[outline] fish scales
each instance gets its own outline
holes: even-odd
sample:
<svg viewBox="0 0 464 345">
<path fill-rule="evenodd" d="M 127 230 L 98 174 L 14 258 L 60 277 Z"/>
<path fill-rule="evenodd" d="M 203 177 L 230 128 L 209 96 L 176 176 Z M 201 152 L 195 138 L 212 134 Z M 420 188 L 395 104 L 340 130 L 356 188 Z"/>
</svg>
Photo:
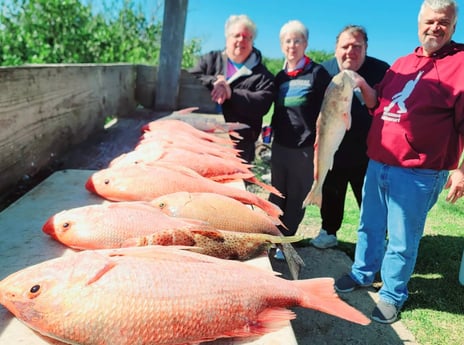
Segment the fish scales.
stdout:
<svg viewBox="0 0 464 345">
<path fill-rule="evenodd" d="M 119 167 L 113 167 L 100 170 L 91 175 L 86 183 L 86 189 L 111 201 L 149 201 L 162 195 L 180 191 L 195 192 L 209 192 L 221 194 L 231 197 L 244 203 L 254 205 L 262 209 L 270 215 L 276 217 L 282 214 L 282 210 L 276 205 L 250 192 L 229 186 L 216 182 L 204 177 L 190 169 L 170 163 L 165 163 L 157 162 L 149 165 L 143 164 L 136 164 L 131 166 Z"/>
<path fill-rule="evenodd" d="M 227 196 L 215 193 L 198 192 L 192 193 L 181 191 L 160 196 L 149 202 L 154 206 L 158 208 L 164 213 L 172 217 L 191 218 L 205 221 L 216 228 L 224 230 L 253 233 L 264 233 L 278 236 L 282 235 L 277 225 L 283 225 L 279 219 L 270 217 L 264 213 L 253 209 L 234 199 Z"/>
<path fill-rule="evenodd" d="M 29 267 L 12 274 L 0 282 L 0 303 L 27 325 L 41 334 L 70 344 L 93 345 L 171 345 L 192 344 L 224 337 L 246 337 L 262 334 L 279 328 L 286 321 L 296 316 L 286 308 L 297 306 L 315 309 L 365 325 L 370 321 L 361 313 L 341 300 L 333 290 L 333 279 L 327 278 L 292 281 L 277 277 L 268 271 L 261 270 L 244 263 L 218 259 L 169 247 L 146 247 L 115 250 L 85 251 L 74 253 Z"/>
<path fill-rule="evenodd" d="M 334 156 L 347 130 L 349 130 L 351 125 L 351 108 L 353 91 L 356 86 L 354 79 L 354 72 L 348 70 L 344 70 L 333 77 L 325 92 L 324 98 L 318 118 L 316 122 L 316 140 L 314 146 L 314 181 L 311 188 L 303 202 L 303 207 L 312 204 L 316 205 L 320 207 L 322 202 L 322 188 L 328 171 L 332 169 Z"/>
</svg>

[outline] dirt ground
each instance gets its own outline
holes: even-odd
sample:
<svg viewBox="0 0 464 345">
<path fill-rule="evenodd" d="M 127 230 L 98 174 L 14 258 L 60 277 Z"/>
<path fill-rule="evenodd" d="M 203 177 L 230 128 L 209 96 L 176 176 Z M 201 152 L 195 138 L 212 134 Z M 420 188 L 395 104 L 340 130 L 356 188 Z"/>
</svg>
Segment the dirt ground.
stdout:
<svg viewBox="0 0 464 345">
<path fill-rule="evenodd" d="M 295 308 L 297 317 L 291 324 L 299 345 L 315 344 L 320 345 L 362 345 L 380 344 L 384 345 L 417 344 L 411 334 L 400 320 L 392 325 L 384 325 L 373 322 L 367 326 L 361 326 L 318 312 L 301 308 Z M 11 202 L 50 174 L 55 170 L 68 169 L 100 169 L 106 167 L 110 160 L 122 153 L 130 151 L 135 145 L 140 135 L 140 126 L 162 115 L 148 112 L 138 112 L 134 117 L 121 119 L 112 126 L 100 132 L 72 150 L 64 157 L 57 158 L 50 168 L 27 183 L 19 184 L 16 192 L 6 199 Z M 306 265 L 300 272 L 300 279 L 305 279 L 319 277 L 331 277 L 335 279 L 349 271 L 352 261 L 345 253 L 337 249 L 320 250 L 313 247 L 296 248 L 298 252 L 304 260 Z M 355 291 L 341 296 L 344 300 L 369 316 L 375 304 L 377 294 L 374 288 Z M 271 252 L 270 259 L 274 270 L 281 273 L 284 278 L 291 279 L 286 263 L 274 260 Z M 299 233 L 307 237 L 314 237 L 319 229 L 306 226 L 299 229 Z"/>
</svg>

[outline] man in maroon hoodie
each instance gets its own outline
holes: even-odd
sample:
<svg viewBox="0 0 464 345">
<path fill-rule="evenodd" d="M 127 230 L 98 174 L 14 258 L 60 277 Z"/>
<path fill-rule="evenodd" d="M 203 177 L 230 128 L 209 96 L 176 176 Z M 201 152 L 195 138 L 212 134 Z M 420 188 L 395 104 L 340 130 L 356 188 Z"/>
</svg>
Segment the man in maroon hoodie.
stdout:
<svg viewBox="0 0 464 345">
<path fill-rule="evenodd" d="M 397 319 L 398 313 L 408 297 L 407 285 L 413 272 L 427 215 L 444 187 L 449 189 L 447 200 L 452 203 L 464 195 L 464 162 L 459 163 L 464 144 L 464 46 L 451 40 L 456 27 L 458 9 L 455 0 L 424 0 L 419 13 L 418 24 L 418 33 L 421 44 L 413 53 L 398 59 L 386 73 L 382 81 L 373 90 L 360 75 L 357 81 L 367 106 L 371 109 L 373 120 L 367 139 L 369 162 L 364 182 L 359 229 L 354 261 L 351 272 L 336 281 L 335 288 L 340 292 L 349 292 L 357 288 L 371 285 L 377 272 L 381 272 L 383 285 L 379 292 L 379 301 L 372 313 L 372 319 L 382 323 L 392 323 Z"/>
</svg>

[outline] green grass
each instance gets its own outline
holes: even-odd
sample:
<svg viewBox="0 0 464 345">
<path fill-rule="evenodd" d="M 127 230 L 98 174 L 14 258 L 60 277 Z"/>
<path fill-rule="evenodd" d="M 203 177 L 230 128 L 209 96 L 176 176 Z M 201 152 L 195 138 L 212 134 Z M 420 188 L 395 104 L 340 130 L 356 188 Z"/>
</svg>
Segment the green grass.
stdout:
<svg viewBox="0 0 464 345">
<path fill-rule="evenodd" d="M 443 190 L 437 203 L 430 212 L 427 221 L 424 236 L 421 242 L 415 270 L 409 284 L 410 297 L 404 306 L 401 315 L 401 320 L 414 335 L 420 345 L 463 344 L 462 333 L 464 329 L 464 286 L 460 285 L 458 279 L 460 264 L 464 247 L 464 200 L 460 199 L 456 204 L 450 204 L 444 200 L 448 190 Z M 344 250 L 352 259 L 357 237 L 356 233 L 359 220 L 359 212 L 353 193 L 349 191 L 346 202 L 344 222 L 341 229 L 337 235 L 339 242 L 339 249 Z M 304 223 L 309 224 L 320 224 L 319 211 L 316 207 L 307 207 Z"/>
</svg>

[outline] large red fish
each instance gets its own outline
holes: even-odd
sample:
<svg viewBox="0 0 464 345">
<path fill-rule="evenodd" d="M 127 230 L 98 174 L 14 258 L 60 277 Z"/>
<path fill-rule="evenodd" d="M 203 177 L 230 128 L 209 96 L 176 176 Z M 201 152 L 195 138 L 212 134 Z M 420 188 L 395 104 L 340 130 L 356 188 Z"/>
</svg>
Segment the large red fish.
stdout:
<svg viewBox="0 0 464 345">
<path fill-rule="evenodd" d="M 43 225 L 42 230 L 56 240 L 72 248 L 81 250 L 88 249 L 119 248 L 129 239 L 148 235 L 165 230 L 178 229 L 193 229 L 200 230 L 210 228 L 206 223 L 198 220 L 189 220 L 171 217 L 165 214 L 158 209 L 145 202 L 119 202 L 85 206 L 64 210 L 50 217 Z M 187 243 L 176 243 L 187 245 Z"/>
<path fill-rule="evenodd" d="M 74 249 L 100 249 L 117 248 L 131 246 L 162 245 L 175 245 L 192 246 L 192 249 L 205 254 L 227 259 L 247 260 L 263 253 L 271 247 L 278 243 L 290 243 L 302 239 L 298 237 L 287 237 L 273 236 L 266 234 L 234 232 L 217 229 L 200 220 L 175 218 L 165 214 L 158 209 L 145 202 L 118 202 L 78 207 L 62 211 L 49 218 L 43 226 L 43 231 L 58 241 Z"/>
<path fill-rule="evenodd" d="M 231 197 L 244 203 L 254 205 L 262 209 L 270 215 L 277 218 L 282 212 L 280 208 L 274 204 L 250 192 L 216 182 L 202 176 L 190 169 L 172 164 L 158 162 L 150 165 L 136 164 L 131 166 L 115 167 L 100 170 L 91 175 L 86 183 L 87 190 L 97 194 L 104 198 L 114 201 L 150 201 L 159 196 L 179 191 L 196 192 L 209 192 L 221 194 Z"/>
<path fill-rule="evenodd" d="M 264 213 L 253 209 L 234 199 L 227 196 L 215 193 L 204 193 L 200 192 L 192 193 L 182 191 L 173 193 L 162 195 L 152 200 L 150 204 L 158 208 L 164 213 L 172 217 L 189 218 L 202 220 L 219 229 L 252 233 L 263 233 L 277 236 L 282 235 L 277 225 L 283 225 L 279 219 L 270 217 Z"/>
<path fill-rule="evenodd" d="M 253 210 L 239 201 L 226 196 L 214 193 L 198 193 L 178 192 L 160 196 L 152 201 L 151 204 L 160 208 L 161 211 L 171 216 L 178 217 L 192 218 L 205 221 L 217 228 L 222 229 L 250 233 L 262 233 L 280 236 L 283 236 L 277 225 L 283 226 L 279 219 L 270 217 L 266 215 L 258 210 Z M 282 243 L 276 245 L 283 250 L 291 274 L 294 279 L 298 279 L 300 268 L 305 265 L 303 260 L 290 243 Z"/>
<path fill-rule="evenodd" d="M 175 148 L 167 148 L 162 152 L 158 152 L 149 148 L 150 149 L 140 149 L 129 152 L 113 159 L 110 163 L 109 167 L 123 166 L 142 163 L 149 164 L 156 162 L 164 162 L 176 164 L 184 166 L 193 170 L 205 177 L 220 182 L 228 182 L 241 179 L 257 185 L 268 191 L 280 196 L 283 196 L 276 188 L 265 183 L 259 180 L 250 169 L 251 166 L 240 161 L 205 153 L 198 153 L 187 149 Z"/>
<path fill-rule="evenodd" d="M 364 325 L 370 322 L 363 314 L 340 299 L 333 290 L 333 279 L 325 278 L 291 281 L 274 276 L 271 272 L 259 269 L 244 263 L 220 259 L 167 247 L 140 247 L 118 250 L 82 251 L 34 265 L 12 274 L 0 282 L 0 303 L 25 324 L 45 336 L 70 344 L 93 345 L 187 345 L 227 337 L 248 337 L 263 334 L 281 327 L 283 323 L 295 317 L 294 313 L 285 308 L 297 306 L 313 309 Z"/>
</svg>

